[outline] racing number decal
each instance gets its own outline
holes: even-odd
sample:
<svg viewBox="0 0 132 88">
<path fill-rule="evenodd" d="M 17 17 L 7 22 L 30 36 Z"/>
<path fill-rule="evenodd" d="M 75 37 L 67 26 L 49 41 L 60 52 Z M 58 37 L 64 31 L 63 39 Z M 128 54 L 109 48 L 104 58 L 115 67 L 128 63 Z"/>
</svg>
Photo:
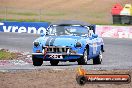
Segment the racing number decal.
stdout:
<svg viewBox="0 0 132 88">
<path fill-rule="evenodd" d="M 97 43 L 93 43 L 93 54 L 96 54 L 97 50 Z"/>
</svg>

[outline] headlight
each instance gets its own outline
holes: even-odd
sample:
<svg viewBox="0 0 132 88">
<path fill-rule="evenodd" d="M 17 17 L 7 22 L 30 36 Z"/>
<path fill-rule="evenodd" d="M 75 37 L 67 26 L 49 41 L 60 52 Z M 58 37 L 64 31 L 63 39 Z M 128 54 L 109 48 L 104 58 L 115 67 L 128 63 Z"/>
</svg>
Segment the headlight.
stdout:
<svg viewBox="0 0 132 88">
<path fill-rule="evenodd" d="M 39 46 L 39 42 L 34 42 L 34 46 L 37 46 L 35 47 Z"/>
<path fill-rule="evenodd" d="M 77 42 L 76 45 L 76 47 L 81 47 L 81 43 L 79 42 Z"/>
</svg>

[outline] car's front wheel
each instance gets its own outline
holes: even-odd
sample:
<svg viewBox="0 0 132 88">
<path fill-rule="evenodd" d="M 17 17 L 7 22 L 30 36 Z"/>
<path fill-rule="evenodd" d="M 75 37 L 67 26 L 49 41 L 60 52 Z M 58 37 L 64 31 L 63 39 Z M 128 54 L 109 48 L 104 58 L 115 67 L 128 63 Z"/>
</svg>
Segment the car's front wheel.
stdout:
<svg viewBox="0 0 132 88">
<path fill-rule="evenodd" d="M 84 51 L 83 58 L 82 56 L 79 60 L 78 58 L 78 65 L 86 65 L 87 64 L 88 56 L 88 49 L 85 49 Z"/>
<path fill-rule="evenodd" d="M 103 54 L 101 50 L 99 54 L 96 58 L 93 59 L 93 64 L 101 64 L 102 62 Z"/>
<path fill-rule="evenodd" d="M 33 55 L 32 54 L 32 59 L 34 67 L 35 66 L 41 66 L 43 63 L 43 59 L 41 58 L 37 58 Z"/>
<path fill-rule="evenodd" d="M 50 62 L 51 66 L 57 66 L 59 62 L 60 61 L 52 60 Z"/>
</svg>

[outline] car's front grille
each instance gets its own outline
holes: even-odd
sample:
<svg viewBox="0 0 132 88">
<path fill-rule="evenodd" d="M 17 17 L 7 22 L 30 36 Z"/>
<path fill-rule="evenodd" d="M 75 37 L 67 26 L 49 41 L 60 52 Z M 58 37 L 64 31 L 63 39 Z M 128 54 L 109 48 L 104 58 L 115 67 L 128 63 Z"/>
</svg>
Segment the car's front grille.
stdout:
<svg viewBox="0 0 132 88">
<path fill-rule="evenodd" d="M 70 47 L 61 47 L 51 46 L 47 46 L 49 47 L 44 47 L 42 48 L 48 52 L 53 53 L 65 53 L 70 52 Z"/>
</svg>

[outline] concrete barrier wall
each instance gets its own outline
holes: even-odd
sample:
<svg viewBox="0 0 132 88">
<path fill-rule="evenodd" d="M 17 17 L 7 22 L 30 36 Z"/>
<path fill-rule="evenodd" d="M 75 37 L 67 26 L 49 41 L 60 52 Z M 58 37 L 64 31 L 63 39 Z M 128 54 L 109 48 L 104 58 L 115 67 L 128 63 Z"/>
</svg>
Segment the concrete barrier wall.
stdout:
<svg viewBox="0 0 132 88">
<path fill-rule="evenodd" d="M 0 22 L 0 32 L 11 32 L 26 33 L 33 33 L 35 34 L 46 33 L 46 29 L 48 28 L 49 24 L 48 22 Z M 96 33 L 101 37 L 105 37 L 120 38 L 132 38 L 132 26 L 117 26 L 101 25 L 96 25 Z"/>
<path fill-rule="evenodd" d="M 102 25 L 97 25 L 96 28 L 96 32 L 99 36 L 103 37 L 107 37 L 118 38 L 132 38 L 132 26 L 116 26 Z"/>
</svg>

